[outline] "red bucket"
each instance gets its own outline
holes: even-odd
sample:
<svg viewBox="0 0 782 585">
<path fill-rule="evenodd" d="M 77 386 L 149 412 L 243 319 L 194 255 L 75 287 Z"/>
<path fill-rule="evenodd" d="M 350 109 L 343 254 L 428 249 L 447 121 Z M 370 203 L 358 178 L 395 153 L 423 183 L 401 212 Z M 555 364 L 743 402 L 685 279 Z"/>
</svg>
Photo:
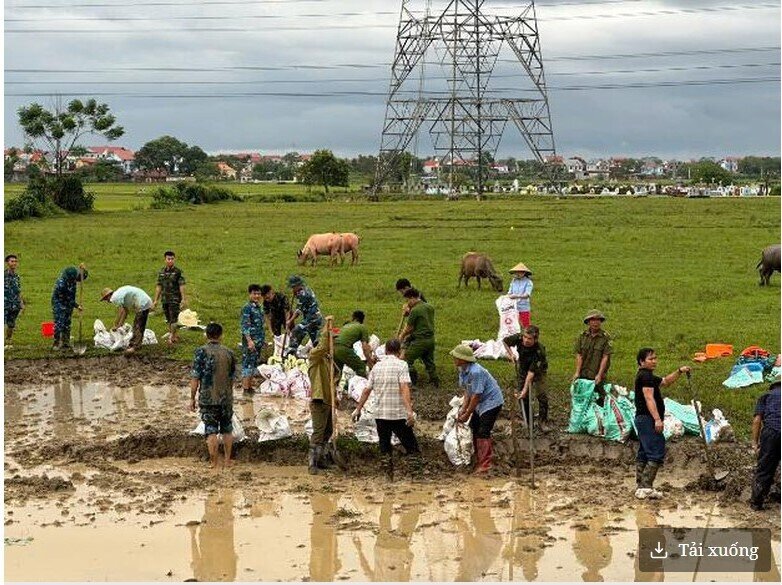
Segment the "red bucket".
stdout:
<svg viewBox="0 0 782 585">
<path fill-rule="evenodd" d="M 41 332 L 42 336 L 47 337 L 53 337 L 54 333 L 54 322 L 42 322 L 41 325 Z"/>
</svg>

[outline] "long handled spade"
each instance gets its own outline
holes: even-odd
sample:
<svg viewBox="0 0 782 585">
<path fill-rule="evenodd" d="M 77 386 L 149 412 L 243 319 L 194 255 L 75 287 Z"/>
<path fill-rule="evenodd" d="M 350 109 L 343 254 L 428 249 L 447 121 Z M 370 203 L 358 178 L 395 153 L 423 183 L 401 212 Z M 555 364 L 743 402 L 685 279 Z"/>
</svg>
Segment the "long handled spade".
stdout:
<svg viewBox="0 0 782 585">
<path fill-rule="evenodd" d="M 517 410 L 518 403 L 515 397 L 515 388 L 510 392 L 512 399 L 510 404 L 511 424 L 511 436 L 513 448 L 512 453 L 514 464 L 516 477 L 518 478 L 521 474 L 520 465 L 519 449 L 517 435 L 518 431 Z M 504 344 L 506 350 L 512 362 L 517 378 L 517 383 L 516 387 L 518 387 L 518 370 L 516 362 L 510 347 L 506 344 Z"/>
<path fill-rule="evenodd" d="M 326 328 L 328 337 L 329 357 L 329 381 L 331 396 L 332 420 L 332 435 L 331 439 L 332 447 L 332 455 L 335 462 L 342 470 L 347 470 L 347 463 L 338 449 L 338 433 L 339 429 L 337 419 L 337 403 L 334 365 L 334 338 L 332 332 L 332 320 L 327 318 Z"/>
<path fill-rule="evenodd" d="M 285 317 L 284 330 L 280 354 L 280 358 L 282 359 L 285 353 L 289 332 L 288 326 L 288 322 L 290 315 L 293 311 L 285 311 Z M 292 310 L 294 296 L 291 294 L 291 301 L 289 305 Z"/>
<path fill-rule="evenodd" d="M 397 338 L 401 335 L 403 328 L 406 316 L 403 313 L 400 320 L 396 333 Z"/>
<path fill-rule="evenodd" d="M 79 327 L 78 341 L 73 348 L 73 352 L 78 355 L 83 355 L 86 351 L 87 348 L 83 341 L 83 272 L 82 268 L 79 268 L 79 277 L 78 288 L 79 304 L 80 310 L 78 311 Z"/>
<path fill-rule="evenodd" d="M 709 472 L 716 482 L 721 482 L 728 476 L 730 472 L 725 470 L 719 471 L 715 471 L 708 443 L 706 439 L 702 416 L 700 403 L 697 399 L 697 395 L 693 394 L 691 382 L 691 376 L 690 372 L 687 372 L 688 391 L 693 397 L 691 403 L 695 409 L 699 424 L 700 430 L 700 434 L 702 439 L 707 465 Z"/>
</svg>

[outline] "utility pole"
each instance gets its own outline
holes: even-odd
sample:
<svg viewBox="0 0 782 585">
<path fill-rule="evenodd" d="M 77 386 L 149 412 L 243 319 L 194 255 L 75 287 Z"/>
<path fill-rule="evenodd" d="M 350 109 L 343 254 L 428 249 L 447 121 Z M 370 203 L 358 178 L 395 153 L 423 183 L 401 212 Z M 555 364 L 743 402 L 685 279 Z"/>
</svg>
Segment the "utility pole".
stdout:
<svg viewBox="0 0 782 585">
<path fill-rule="evenodd" d="M 454 169 L 456 161 L 475 161 L 477 165 L 477 194 L 482 195 L 485 179 L 484 158 L 495 155 L 506 126 L 510 122 L 515 126 L 534 157 L 543 164 L 547 157 L 556 154 L 534 0 L 522 0 L 514 4 L 493 0 L 401 0 L 401 10 L 373 192 L 377 191 L 388 179 L 397 159 L 417 137 L 422 126 L 428 131 L 436 157 L 449 163 L 449 189 L 454 190 Z M 505 75 L 519 76 L 510 89 L 493 85 L 494 66 L 501 66 Z M 418 75 L 419 86 L 414 89 L 415 71 L 429 62 L 440 63 L 440 75 Z M 436 59 L 427 60 L 427 55 L 434 55 Z"/>
</svg>

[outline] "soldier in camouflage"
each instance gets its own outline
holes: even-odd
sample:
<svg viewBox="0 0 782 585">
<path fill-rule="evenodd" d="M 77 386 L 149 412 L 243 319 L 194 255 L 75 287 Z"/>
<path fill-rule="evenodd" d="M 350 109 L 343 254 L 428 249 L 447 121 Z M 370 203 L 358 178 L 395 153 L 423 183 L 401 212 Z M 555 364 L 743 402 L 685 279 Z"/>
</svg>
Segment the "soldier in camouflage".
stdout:
<svg viewBox="0 0 782 585">
<path fill-rule="evenodd" d="M 153 304 L 153 310 L 161 298 L 164 314 L 169 330 L 168 344 L 173 345 L 179 341 L 177 329 L 178 315 L 182 306 L 186 305 L 185 290 L 185 279 L 181 271 L 175 264 L 175 253 L 170 250 L 164 253 L 165 265 L 158 273 L 157 282 Z"/>
<path fill-rule="evenodd" d="M 297 349 L 305 336 L 309 335 L 313 346 L 317 346 L 321 328 L 324 323 L 317 300 L 311 289 L 307 287 L 304 281 L 300 276 L 295 275 L 288 278 L 288 287 L 292 288 L 297 307 L 288 320 L 287 327 L 291 332 L 291 338 L 289 348 L 285 355 L 295 355 Z M 301 317 L 301 321 L 294 326 L 296 317 Z"/>
<path fill-rule="evenodd" d="M 216 469 L 218 458 L 218 434 L 223 436 L 224 454 L 224 463 L 226 467 L 232 465 L 231 454 L 233 442 L 233 382 L 236 365 L 234 354 L 220 343 L 223 330 L 221 324 L 211 323 L 206 328 L 207 343 L 195 351 L 191 374 L 190 387 L 191 391 L 190 406 L 191 411 L 196 411 L 196 395 L 198 395 L 198 406 L 201 418 L 205 426 L 205 433 L 211 467 Z"/>
<path fill-rule="evenodd" d="M 77 288 L 78 282 L 88 279 L 88 272 L 84 264 L 80 264 L 78 268 L 72 266 L 64 268 L 56 282 L 53 290 L 51 300 L 54 324 L 54 341 L 52 350 L 70 349 L 71 318 L 74 308 L 82 312 L 82 308 L 76 301 Z"/>
<path fill-rule="evenodd" d="M 248 302 L 242 307 L 240 323 L 242 350 L 242 384 L 244 392 L 249 393 L 253 391 L 252 380 L 257 368 L 265 340 L 264 315 L 262 304 L 261 286 L 257 284 L 251 284 L 248 288 Z"/>
<path fill-rule="evenodd" d="M 17 272 L 18 260 L 17 255 L 10 254 L 5 257 L 6 268 L 4 272 L 4 308 L 5 336 L 5 348 L 10 350 L 17 317 L 24 308 L 24 302 L 21 293 L 21 281 Z"/>
</svg>

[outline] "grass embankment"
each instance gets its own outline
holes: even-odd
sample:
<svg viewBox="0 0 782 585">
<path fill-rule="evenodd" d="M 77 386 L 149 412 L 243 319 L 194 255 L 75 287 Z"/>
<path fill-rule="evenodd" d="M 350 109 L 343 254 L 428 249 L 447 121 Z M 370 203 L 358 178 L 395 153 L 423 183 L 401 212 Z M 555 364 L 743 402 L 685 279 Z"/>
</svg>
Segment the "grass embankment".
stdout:
<svg viewBox="0 0 782 585">
<path fill-rule="evenodd" d="M 187 279 L 190 304 L 204 322 L 218 319 L 226 328 L 225 343 L 234 347 L 238 339 L 238 318 L 248 282 L 282 284 L 287 275 L 300 272 L 315 290 L 325 314 L 333 314 L 340 324 L 357 308 L 365 310 L 369 327 L 384 339 L 396 330 L 401 302 L 393 287 L 397 277 L 407 277 L 425 292 L 437 311 L 438 364 L 450 394 L 455 386 L 455 372 L 447 351 L 462 339 L 493 339 L 498 325 L 492 290 L 456 289 L 460 256 L 471 249 L 488 253 L 502 272 L 520 260 L 535 270 L 532 321 L 540 326 L 550 361 L 549 387 L 555 407 L 567 409 L 567 387 L 573 368 L 572 342 L 582 329 L 581 319 L 589 308 L 601 308 L 608 316 L 606 328 L 616 340 L 609 380 L 631 387 L 636 369 L 634 357 L 641 345 L 657 348 L 663 374 L 686 362 L 708 342 L 732 343 L 738 351 L 753 343 L 778 352 L 780 329 L 780 279 L 776 274 L 771 287 L 759 287 L 755 267 L 761 247 L 780 240 L 779 199 L 679 200 L 675 199 L 569 200 L 550 198 L 522 198 L 516 201 L 471 202 L 307 203 L 282 204 L 230 203 L 167 211 L 126 211 L 18 222 L 5 226 L 6 252 L 18 253 L 27 309 L 20 319 L 11 358 L 49 356 L 49 340 L 40 338 L 40 322 L 51 320 L 49 295 L 60 268 L 84 260 L 92 273 L 85 287 L 85 322 L 88 333 L 95 317 L 109 324 L 115 315 L 112 307 L 97 300 L 102 287 L 135 284 L 152 293 L 163 250 L 174 248 Z M 745 436 L 755 399 L 766 386 L 731 391 L 721 386 L 735 358 L 695 365 L 693 381 L 707 408 L 720 407 Z M 355 231 L 363 237 L 360 266 L 329 268 L 324 258 L 316 268 L 296 266 L 295 253 L 310 233 L 332 231 Z M 202 337 L 186 331 L 183 344 L 172 352 L 164 345 L 143 351 L 188 360 Z M 510 364 L 487 363 L 506 385 L 513 379 Z M 666 392 L 676 399 L 688 398 L 684 380 Z M 166 331 L 161 313 L 151 316 L 150 325 L 160 336 Z M 97 209 L 109 209 L 113 195 L 99 195 Z"/>
</svg>

